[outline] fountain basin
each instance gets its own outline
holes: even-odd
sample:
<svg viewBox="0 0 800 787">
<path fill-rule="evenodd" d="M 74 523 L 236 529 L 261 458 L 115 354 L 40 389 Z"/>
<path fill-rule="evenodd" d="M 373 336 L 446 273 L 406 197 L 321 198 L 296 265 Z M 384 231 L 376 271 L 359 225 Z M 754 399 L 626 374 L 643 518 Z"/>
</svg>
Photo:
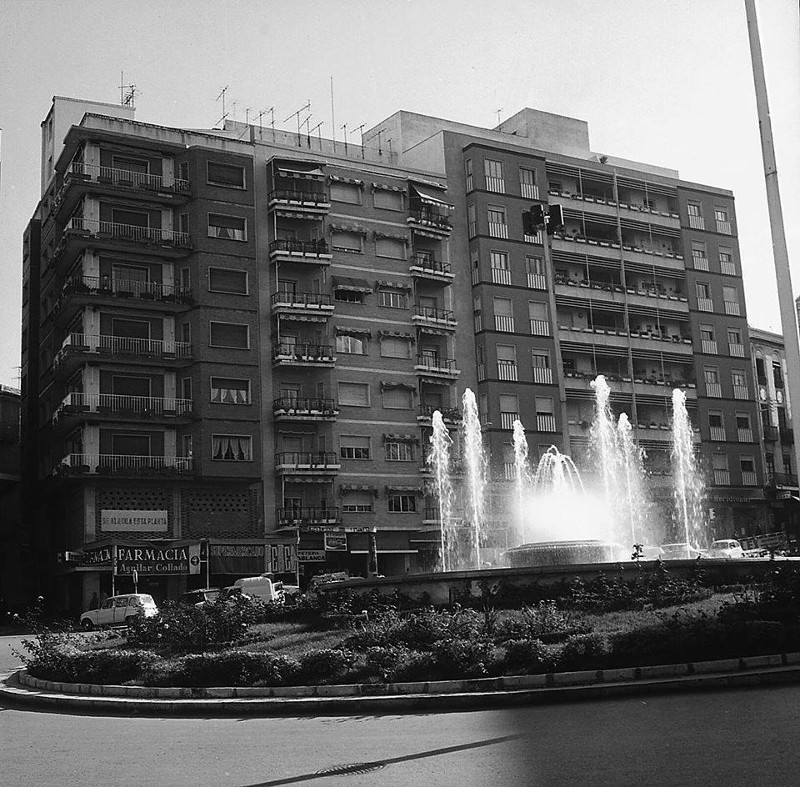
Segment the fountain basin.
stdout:
<svg viewBox="0 0 800 787">
<path fill-rule="evenodd" d="M 622 545 L 606 541 L 586 539 L 527 543 L 508 550 L 507 556 L 510 566 L 514 568 L 542 566 L 570 565 L 612 562 L 630 559 L 630 549 L 626 550 Z"/>
</svg>

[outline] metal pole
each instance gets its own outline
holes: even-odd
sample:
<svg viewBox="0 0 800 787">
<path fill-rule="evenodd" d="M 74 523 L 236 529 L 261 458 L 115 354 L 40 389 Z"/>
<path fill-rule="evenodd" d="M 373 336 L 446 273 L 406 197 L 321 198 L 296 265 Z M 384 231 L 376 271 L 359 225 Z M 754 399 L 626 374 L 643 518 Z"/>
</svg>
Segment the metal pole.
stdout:
<svg viewBox="0 0 800 787">
<path fill-rule="evenodd" d="M 787 386 L 789 411 L 792 416 L 792 428 L 794 439 L 795 473 L 800 473 L 800 419 L 790 408 L 800 407 L 800 345 L 788 253 L 784 228 L 772 131 L 755 4 L 754 0 L 745 0 L 745 4 L 756 98 L 771 233 L 782 329 L 784 340 L 787 369 Z"/>
</svg>

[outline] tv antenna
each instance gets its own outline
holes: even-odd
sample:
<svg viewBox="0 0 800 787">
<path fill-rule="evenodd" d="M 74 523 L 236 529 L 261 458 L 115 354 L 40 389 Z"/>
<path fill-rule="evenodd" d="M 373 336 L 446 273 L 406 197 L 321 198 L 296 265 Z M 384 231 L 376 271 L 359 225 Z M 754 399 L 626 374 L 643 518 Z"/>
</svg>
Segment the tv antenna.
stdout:
<svg viewBox="0 0 800 787">
<path fill-rule="evenodd" d="M 296 117 L 297 123 L 298 143 L 300 138 L 301 132 L 301 124 L 300 115 L 302 112 L 309 111 L 310 114 L 311 103 L 309 98 L 307 104 L 288 116 L 284 121 L 284 123 L 288 122 L 291 118 Z"/>
<path fill-rule="evenodd" d="M 124 72 L 120 71 L 120 105 L 135 109 L 135 95 L 139 92 L 134 84 L 130 84 L 126 85 L 124 79 Z"/>
<path fill-rule="evenodd" d="M 320 150 L 322 150 L 322 137 L 321 128 L 325 121 L 320 121 L 316 126 L 309 131 L 309 136 L 315 132 L 319 130 L 319 135 Z"/>
<path fill-rule="evenodd" d="M 359 133 L 361 138 L 362 158 L 365 158 L 364 145 L 363 134 L 363 130 L 366 124 L 362 123 L 360 126 L 356 127 L 353 131 Z"/>
<path fill-rule="evenodd" d="M 500 117 L 501 117 L 502 108 L 500 108 L 496 110 L 497 118 L 497 125 L 499 126 L 501 123 Z"/>
<path fill-rule="evenodd" d="M 226 107 L 226 94 L 229 88 L 227 84 L 224 88 L 222 88 L 220 93 L 214 101 L 218 101 L 222 100 L 222 115 L 219 121 L 216 122 L 219 124 L 224 124 L 224 122 L 227 118 Z"/>
</svg>

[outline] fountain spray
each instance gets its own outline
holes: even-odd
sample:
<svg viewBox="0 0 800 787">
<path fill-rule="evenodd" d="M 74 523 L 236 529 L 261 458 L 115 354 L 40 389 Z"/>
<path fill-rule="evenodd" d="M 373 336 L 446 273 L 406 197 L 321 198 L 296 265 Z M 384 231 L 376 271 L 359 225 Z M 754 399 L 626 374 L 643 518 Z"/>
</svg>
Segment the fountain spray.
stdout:
<svg viewBox="0 0 800 787">
<path fill-rule="evenodd" d="M 485 536 L 485 492 L 487 484 L 487 465 L 482 438 L 481 428 L 475 396 L 472 390 L 467 388 L 462 396 L 463 414 L 464 458 L 466 467 L 467 497 L 467 506 L 471 531 L 471 551 L 476 569 L 481 568 L 481 544 Z"/>
<path fill-rule="evenodd" d="M 519 536 L 524 538 L 525 528 L 525 505 L 526 493 L 532 488 L 532 476 L 529 468 L 528 457 L 529 450 L 523 424 L 516 418 L 513 422 L 513 445 L 514 451 L 515 485 L 518 509 L 517 513 Z"/>
<path fill-rule="evenodd" d="M 445 425 L 440 410 L 435 410 L 432 416 L 433 435 L 429 438 L 431 448 L 426 460 L 433 473 L 436 492 L 439 508 L 440 534 L 440 567 L 442 571 L 453 570 L 452 559 L 456 542 L 452 512 L 453 508 L 453 491 L 450 476 L 450 457 L 452 442 L 449 432 Z"/>
</svg>

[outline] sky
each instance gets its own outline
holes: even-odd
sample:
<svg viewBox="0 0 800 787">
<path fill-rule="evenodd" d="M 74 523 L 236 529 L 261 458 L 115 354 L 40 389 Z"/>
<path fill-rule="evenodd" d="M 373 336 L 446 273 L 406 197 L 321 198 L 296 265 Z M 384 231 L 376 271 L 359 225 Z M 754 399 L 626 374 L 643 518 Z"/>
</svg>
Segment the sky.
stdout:
<svg viewBox="0 0 800 787">
<path fill-rule="evenodd" d="M 118 103 L 120 79 L 137 86 L 136 120 L 169 126 L 212 128 L 222 116 L 221 89 L 227 86 L 225 111 L 239 122 L 263 112 L 262 124 L 296 130 L 294 113 L 310 101 L 310 128 L 322 121 L 321 136 L 360 143 L 359 125 L 368 129 L 400 109 L 490 128 L 526 106 L 588 121 L 593 151 L 678 170 L 684 180 L 730 189 L 735 197 L 749 325 L 781 332 L 745 12 L 743 0 L 421 0 L 142 0 L 131 2 L 109 0 L 0 0 L 0 293 L 0 384 L 19 385 L 22 233 L 39 200 L 40 126 L 54 95 Z M 800 25 L 797 0 L 756 0 L 795 296 L 800 292 L 800 205 Z"/>
</svg>

